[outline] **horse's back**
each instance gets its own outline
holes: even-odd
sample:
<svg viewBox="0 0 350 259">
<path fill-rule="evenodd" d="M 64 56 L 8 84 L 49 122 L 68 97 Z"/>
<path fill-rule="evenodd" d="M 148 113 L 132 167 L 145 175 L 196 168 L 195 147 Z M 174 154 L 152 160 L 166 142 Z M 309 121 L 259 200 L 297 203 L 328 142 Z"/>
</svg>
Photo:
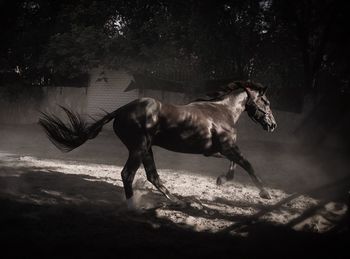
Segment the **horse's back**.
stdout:
<svg viewBox="0 0 350 259">
<path fill-rule="evenodd" d="M 141 98 L 133 101 L 119 108 L 116 113 L 114 124 L 114 129 L 117 134 L 118 135 L 122 134 L 123 135 L 129 134 L 134 132 L 138 132 L 153 128 L 157 125 L 158 121 L 161 104 L 158 100 L 151 98 Z"/>
</svg>

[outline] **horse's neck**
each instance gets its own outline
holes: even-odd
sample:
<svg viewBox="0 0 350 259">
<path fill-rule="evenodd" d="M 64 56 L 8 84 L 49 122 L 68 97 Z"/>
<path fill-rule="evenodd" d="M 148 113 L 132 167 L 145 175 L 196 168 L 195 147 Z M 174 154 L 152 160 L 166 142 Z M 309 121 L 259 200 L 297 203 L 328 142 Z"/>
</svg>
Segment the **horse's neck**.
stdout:
<svg viewBox="0 0 350 259">
<path fill-rule="evenodd" d="M 235 124 L 238 120 L 240 116 L 245 109 L 245 105 L 248 97 L 246 92 L 238 90 L 237 93 L 230 94 L 229 96 L 228 96 L 222 101 L 224 105 L 228 107 L 226 108 L 229 109 L 232 115 L 232 118 Z"/>
</svg>

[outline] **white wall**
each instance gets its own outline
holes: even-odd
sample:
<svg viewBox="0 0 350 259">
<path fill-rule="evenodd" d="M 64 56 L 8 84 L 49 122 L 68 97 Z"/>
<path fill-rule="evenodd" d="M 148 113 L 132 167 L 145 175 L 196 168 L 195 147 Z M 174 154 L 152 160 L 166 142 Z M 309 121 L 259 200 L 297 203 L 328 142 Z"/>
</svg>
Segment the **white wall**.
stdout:
<svg viewBox="0 0 350 259">
<path fill-rule="evenodd" d="M 80 113 L 84 113 L 86 109 L 86 88 L 64 87 L 44 87 L 42 99 L 29 98 L 11 103 L 3 101 L 0 104 L 0 123 L 11 124 L 30 124 L 37 123 L 41 111 L 46 112 L 53 113 L 59 116 L 63 113 L 62 112 L 58 105 L 61 105 Z"/>
<path fill-rule="evenodd" d="M 44 88 L 44 100 L 29 100 L 24 103 L 5 104 L 1 104 L 0 111 L 0 123 L 22 124 L 37 123 L 39 115 L 39 111 L 49 112 L 61 116 L 62 112 L 58 105 L 64 106 L 84 115 L 97 116 L 104 113 L 100 108 L 110 112 L 127 103 L 142 96 L 146 96 L 153 97 L 166 102 L 178 104 L 186 103 L 191 99 L 180 93 L 164 92 L 153 90 L 144 90 L 140 95 L 138 90 L 134 90 L 127 92 L 123 92 L 133 78 L 124 71 L 120 71 L 98 68 L 91 71 L 90 83 L 88 88 L 62 87 L 50 87 Z M 298 114 L 278 111 L 274 111 L 278 126 L 276 131 L 273 135 L 262 130 L 260 125 L 256 125 L 246 114 L 243 114 L 238 123 L 239 134 L 237 138 L 242 139 L 248 138 L 251 139 L 263 139 L 265 140 L 278 138 L 282 141 L 290 141 L 289 137 L 300 124 L 306 113 L 302 114 Z M 111 123 L 106 128 L 111 128 Z"/>
<path fill-rule="evenodd" d="M 124 71 L 122 70 L 114 70 L 104 69 L 100 67 L 92 70 L 90 74 L 90 81 L 87 93 L 87 106 L 86 112 L 91 115 L 96 115 L 103 114 L 102 109 L 111 112 L 135 99 L 139 98 L 139 91 L 135 90 L 124 92 L 124 91 L 130 83 L 133 77 Z"/>
<path fill-rule="evenodd" d="M 41 104 L 41 110 L 45 112 L 53 113 L 57 115 L 62 114 L 62 109 L 58 106 L 60 105 L 70 109 L 78 113 L 82 114 L 86 113 L 87 88 L 65 87 L 44 87 L 45 94 Z"/>
</svg>

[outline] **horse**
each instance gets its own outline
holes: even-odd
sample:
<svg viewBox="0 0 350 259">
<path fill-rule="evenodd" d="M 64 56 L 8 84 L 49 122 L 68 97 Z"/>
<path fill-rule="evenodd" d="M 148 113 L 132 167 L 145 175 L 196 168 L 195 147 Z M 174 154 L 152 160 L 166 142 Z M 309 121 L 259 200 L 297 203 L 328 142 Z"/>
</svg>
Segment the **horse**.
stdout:
<svg viewBox="0 0 350 259">
<path fill-rule="evenodd" d="M 143 163 L 148 181 L 168 199 L 176 203 L 180 200 L 170 193 L 160 180 L 155 164 L 152 150 L 152 146 L 158 146 L 171 151 L 224 158 L 231 162 L 227 173 L 218 177 L 216 183 L 220 185 L 227 181 L 233 180 L 236 165 L 240 166 L 248 173 L 259 192 L 260 197 L 266 199 L 271 198 L 262 181 L 256 174 L 251 164 L 241 153 L 236 143 L 237 131 L 235 127 L 241 114 L 245 111 L 253 121 L 260 124 L 264 130 L 271 132 L 277 127 L 270 105 L 265 93 L 267 88 L 258 83 L 250 81 L 235 81 L 222 87 L 214 93 L 207 94 L 207 98 L 197 99 L 185 105 L 174 105 L 151 98 L 143 98 L 137 99 L 109 113 L 90 124 L 78 114 L 66 108 L 61 106 L 68 119 L 66 123 L 56 116 L 42 112 L 39 121 L 52 143 L 63 152 L 68 152 L 80 146 L 88 140 L 95 138 L 106 124 L 113 120 L 113 130 L 130 152 L 121 174 L 126 200 L 129 207 L 133 207 L 133 191 L 132 184 L 137 170 Z"/>
</svg>

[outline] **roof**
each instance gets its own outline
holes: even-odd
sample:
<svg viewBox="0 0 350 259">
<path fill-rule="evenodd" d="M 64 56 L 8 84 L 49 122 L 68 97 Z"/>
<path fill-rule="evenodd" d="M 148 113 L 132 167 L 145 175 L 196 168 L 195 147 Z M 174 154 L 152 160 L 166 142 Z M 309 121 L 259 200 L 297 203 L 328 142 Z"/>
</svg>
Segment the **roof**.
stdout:
<svg viewBox="0 0 350 259">
<path fill-rule="evenodd" d="M 232 78 L 214 79 L 197 80 L 189 81 L 179 81 L 161 78 L 150 75 L 139 73 L 132 73 L 134 78 L 125 90 L 127 92 L 136 89 L 143 89 L 160 90 L 172 92 L 189 93 L 194 93 L 203 94 L 215 90 L 215 88 L 229 83 L 233 81 L 237 80 L 237 78 L 231 77 Z"/>
</svg>

